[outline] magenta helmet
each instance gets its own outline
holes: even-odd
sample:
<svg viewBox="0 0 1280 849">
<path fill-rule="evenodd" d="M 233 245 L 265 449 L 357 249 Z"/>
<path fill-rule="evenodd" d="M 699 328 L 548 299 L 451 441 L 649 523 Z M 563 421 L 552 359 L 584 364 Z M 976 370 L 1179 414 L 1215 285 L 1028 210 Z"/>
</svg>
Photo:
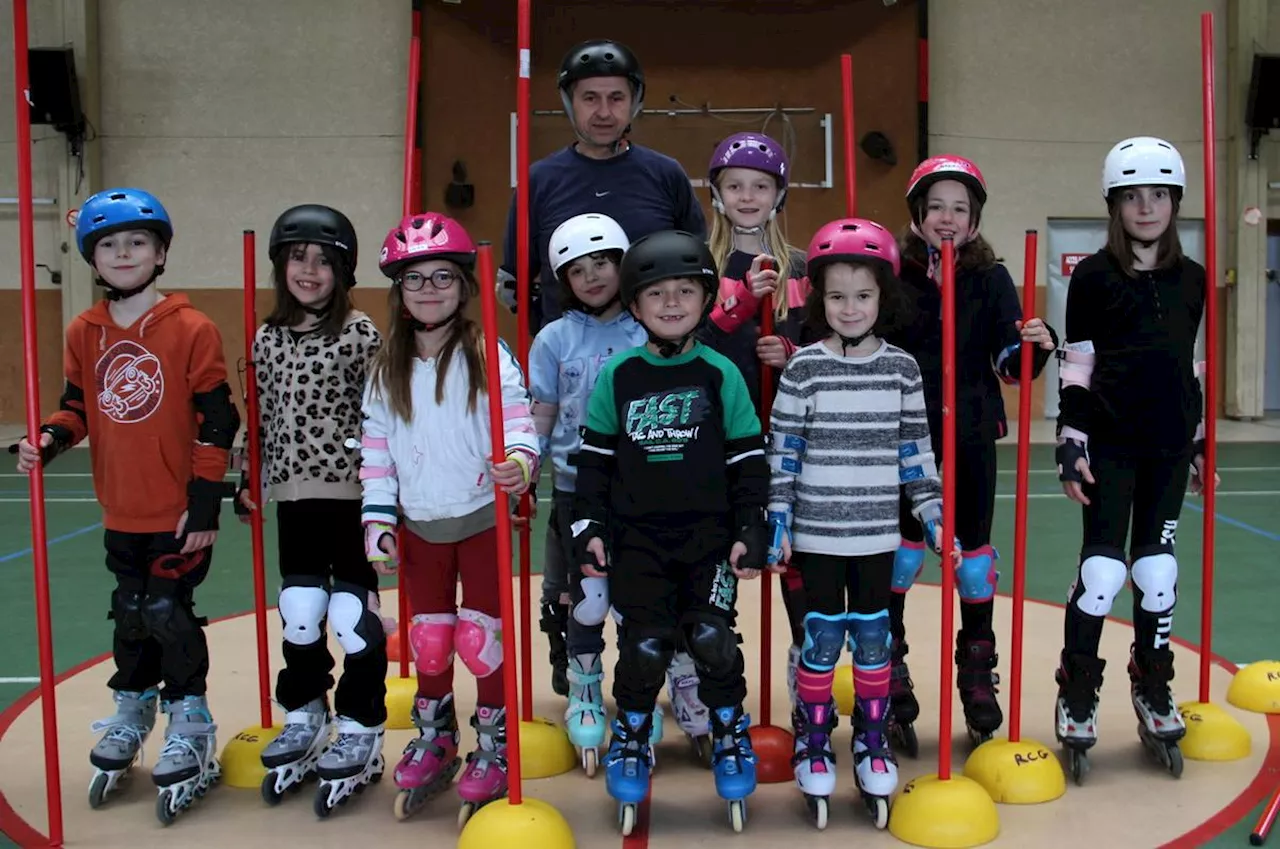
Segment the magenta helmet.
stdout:
<svg viewBox="0 0 1280 849">
<path fill-rule="evenodd" d="M 722 140 L 714 151 L 708 167 L 708 180 L 711 190 L 714 205 L 718 212 L 724 212 L 716 183 L 720 171 L 732 167 L 747 168 L 770 174 L 776 179 L 779 191 L 774 211 L 780 210 L 784 204 L 788 183 L 789 163 L 781 144 L 767 135 L 756 133 L 736 133 Z"/>
<path fill-rule="evenodd" d="M 854 218 L 843 218 L 824 224 L 814 235 L 807 252 L 807 274 L 813 279 L 822 267 L 836 262 L 879 261 L 886 263 L 896 277 L 900 272 L 901 264 L 898 246 L 892 234 L 881 225 L 868 219 Z"/>
<path fill-rule="evenodd" d="M 439 213 L 427 212 L 404 217 L 386 236 L 380 253 L 379 266 L 384 275 L 394 280 L 405 265 L 426 260 L 449 260 L 469 272 L 474 272 L 477 254 L 475 244 L 465 229 L 455 220 Z"/>
</svg>

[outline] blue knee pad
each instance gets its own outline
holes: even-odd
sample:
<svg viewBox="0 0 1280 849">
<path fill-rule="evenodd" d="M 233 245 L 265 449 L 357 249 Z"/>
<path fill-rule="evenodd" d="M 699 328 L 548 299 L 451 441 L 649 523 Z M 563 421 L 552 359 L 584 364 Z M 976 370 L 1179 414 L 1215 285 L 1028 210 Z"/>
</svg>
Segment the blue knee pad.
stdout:
<svg viewBox="0 0 1280 849">
<path fill-rule="evenodd" d="M 850 613 L 846 615 L 849 646 L 854 665 L 861 668 L 874 669 L 885 666 L 890 663 L 892 638 L 889 614 L 886 609 L 873 614 Z"/>
<path fill-rule="evenodd" d="M 892 578 L 892 591 L 900 593 L 904 593 L 912 586 L 922 570 L 925 559 L 925 546 L 923 542 L 914 542 L 903 540 L 895 553 Z"/>
<path fill-rule="evenodd" d="M 809 668 L 818 672 L 825 672 L 833 670 L 838 660 L 845 640 L 846 628 L 845 616 L 841 614 L 830 616 L 810 611 L 804 618 L 805 639 L 801 652 L 801 660 Z"/>
<path fill-rule="evenodd" d="M 994 596 L 999 576 L 994 564 L 999 555 L 992 546 L 986 545 L 974 551 L 967 551 L 963 553 L 961 564 L 956 570 L 956 582 L 959 595 L 963 601 L 972 602 L 990 601 Z"/>
</svg>

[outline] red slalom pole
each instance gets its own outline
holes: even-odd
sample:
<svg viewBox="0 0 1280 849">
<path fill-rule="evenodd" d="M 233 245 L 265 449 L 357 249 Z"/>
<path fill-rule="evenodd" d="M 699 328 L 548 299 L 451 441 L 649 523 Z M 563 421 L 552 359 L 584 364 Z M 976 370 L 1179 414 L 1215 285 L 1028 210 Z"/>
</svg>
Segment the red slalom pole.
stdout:
<svg viewBox="0 0 1280 849">
<path fill-rule="evenodd" d="M 1204 12 L 1201 16 L 1202 98 L 1204 144 L 1205 264 L 1207 281 L 1204 306 L 1206 366 L 1204 392 L 1205 459 L 1203 480 L 1204 486 L 1201 623 L 1199 666 L 1199 702 L 1208 704 L 1210 697 L 1210 670 L 1213 612 L 1216 489 L 1214 485 L 1216 467 L 1217 353 L 1218 336 L 1217 315 L 1217 289 L 1218 271 L 1217 244 L 1214 50 L 1213 14 Z"/>
<path fill-rule="evenodd" d="M 417 43 L 411 43 L 410 49 L 418 61 L 417 73 L 410 77 L 410 98 L 413 105 L 412 152 L 412 180 L 409 195 L 409 207 L 413 210 L 421 209 L 422 182 L 421 177 L 422 149 L 420 103 L 421 105 L 421 56 L 423 44 L 423 7 L 425 0 L 412 0 L 412 10 L 411 32 Z"/>
<path fill-rule="evenodd" d="M 844 160 L 846 184 L 846 217 L 854 217 L 856 213 L 856 182 L 853 65 L 852 55 L 842 53 L 842 96 L 844 140 Z"/>
<path fill-rule="evenodd" d="M 481 285 L 480 290 L 487 364 L 487 386 L 493 462 L 497 464 L 506 461 L 502 407 L 502 395 L 499 362 L 499 340 L 496 295 L 491 286 Z M 511 539 L 512 523 L 507 493 L 495 485 L 496 534 L 497 538 L 497 569 L 503 634 L 515 634 L 512 582 L 512 550 Z M 521 805 L 520 722 L 518 718 L 517 677 L 510 641 L 504 641 L 502 670 L 507 721 L 508 759 L 508 796 L 512 805 Z M 482 240 L 478 245 L 478 273 L 481 281 L 494 280 L 494 270 L 490 243 Z"/>
<path fill-rule="evenodd" d="M 953 654 L 954 642 L 954 583 L 953 557 L 955 526 L 955 465 L 956 436 L 955 415 L 956 393 L 955 356 L 956 341 L 955 318 L 955 266 L 953 239 L 945 238 L 942 242 L 942 380 L 943 399 L 942 426 L 943 431 L 942 514 L 941 644 L 938 776 L 940 780 L 949 780 L 951 767 L 952 707 L 953 666 L 949 661 Z"/>
<path fill-rule="evenodd" d="M 760 699 L 759 721 L 760 725 L 771 725 L 772 591 L 772 573 L 766 568 L 761 573 L 761 617 L 760 681 L 759 685 Z M 773 398 L 773 368 L 761 362 L 761 429 L 768 432 Z M 773 295 L 764 295 L 761 304 L 761 336 L 771 336 L 775 334 Z M 773 262 L 767 259 L 762 265 L 762 270 L 773 269 Z"/>
<path fill-rule="evenodd" d="M 516 230 L 517 252 L 516 266 L 517 286 L 517 354 L 520 367 L 527 380 L 529 371 L 528 356 L 531 343 L 529 323 L 531 304 L 529 194 L 529 140 L 531 113 L 530 100 L 531 48 L 531 0 L 518 0 L 517 40 L 518 44 L 517 87 L 517 197 Z M 520 592 L 520 653 L 522 721 L 531 721 L 533 713 L 531 612 L 531 537 L 533 505 L 530 494 L 526 493 L 519 502 Z"/>
<path fill-rule="evenodd" d="M 268 730 L 273 726 L 270 702 L 270 674 L 268 642 L 264 537 L 263 527 L 265 504 L 262 497 L 261 464 L 261 435 L 257 386 L 256 364 L 253 358 L 253 345 L 257 327 L 256 316 L 256 302 L 255 231 L 243 230 L 243 312 L 245 339 L 246 384 L 247 448 L 249 491 L 258 508 L 250 512 L 255 622 L 257 650 L 261 727 Z"/>
<path fill-rule="evenodd" d="M 39 446 L 41 424 L 37 335 L 31 135 L 28 100 L 30 88 L 28 61 L 28 16 L 26 0 L 13 0 L 15 84 L 14 92 L 20 237 L 22 308 L 27 438 L 30 445 Z M 45 757 L 46 789 L 50 846 L 61 846 L 63 842 L 63 824 L 57 723 L 44 481 L 43 467 L 38 463 L 29 476 L 32 542 L 42 718 Z"/>
<path fill-rule="evenodd" d="M 1249 843 L 1253 846 L 1262 846 L 1268 838 L 1280 811 L 1280 787 L 1273 794 L 1264 811 L 1256 823 L 1249 837 Z"/>
<path fill-rule="evenodd" d="M 1027 512 L 1029 488 L 1031 410 L 1035 346 L 1024 342 L 1020 348 L 1019 398 L 1015 509 L 1013 594 L 1012 603 L 1009 741 L 1015 743 L 1021 739 L 1021 723 L 1025 586 L 1027 536 Z M 1038 232 L 1029 228 L 1025 237 L 1023 303 L 1022 308 L 1024 323 L 1035 316 L 1037 249 Z"/>
</svg>

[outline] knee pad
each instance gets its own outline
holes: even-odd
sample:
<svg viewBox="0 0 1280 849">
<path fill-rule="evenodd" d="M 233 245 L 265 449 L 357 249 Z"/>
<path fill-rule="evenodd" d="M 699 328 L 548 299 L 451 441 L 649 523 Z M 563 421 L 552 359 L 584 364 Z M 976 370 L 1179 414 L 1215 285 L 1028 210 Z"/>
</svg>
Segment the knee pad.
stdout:
<svg viewBox="0 0 1280 849">
<path fill-rule="evenodd" d="M 1114 557 L 1102 555 L 1091 555 L 1083 559 L 1079 567 L 1078 577 L 1071 587 L 1070 600 L 1079 610 L 1087 615 L 1097 617 L 1106 616 L 1111 610 L 1115 598 L 1124 585 L 1127 575 L 1127 568 L 1124 562 Z"/>
<path fill-rule="evenodd" d="M 458 655 L 470 671 L 478 678 L 488 677 L 501 667 L 503 660 L 503 649 L 501 639 L 501 622 L 493 617 L 475 610 L 463 608 L 458 613 L 454 639 Z"/>
<path fill-rule="evenodd" d="M 922 569 L 925 559 L 925 542 L 914 542 L 903 539 L 895 553 L 892 577 L 892 592 L 904 593 L 914 584 Z"/>
<path fill-rule="evenodd" d="M 583 577 L 580 582 L 580 590 L 582 598 L 575 603 L 572 610 L 572 614 L 575 621 L 584 626 L 597 626 L 603 623 L 608 614 L 610 607 L 607 578 Z"/>
<path fill-rule="evenodd" d="M 454 643 L 457 618 L 454 614 L 435 613 L 413 615 L 409 633 L 409 641 L 417 670 L 425 675 L 436 676 L 448 671 L 453 664 L 455 653 Z"/>
<path fill-rule="evenodd" d="M 1137 558 L 1132 564 L 1132 582 L 1136 598 L 1142 610 L 1153 613 L 1162 613 L 1173 609 L 1176 603 L 1176 590 L 1178 570 L 1177 561 L 1172 554 L 1162 552 Z"/>
<path fill-rule="evenodd" d="M 634 633 L 629 629 L 620 641 L 619 652 L 619 662 L 635 672 L 645 685 L 657 689 L 661 688 L 675 652 L 675 635 L 671 632 L 658 632 Z"/>
<path fill-rule="evenodd" d="M 685 620 L 680 624 L 686 649 L 698 667 L 722 674 L 733 667 L 738 657 L 738 638 L 725 619 L 715 616 L 702 616 Z"/>
<path fill-rule="evenodd" d="M 887 609 L 873 614 L 850 613 L 846 615 L 849 648 L 855 667 L 872 669 L 886 666 L 890 663 L 892 640 L 889 615 Z"/>
<path fill-rule="evenodd" d="M 155 594 L 149 593 L 143 598 L 141 614 L 150 636 L 164 646 L 179 645 L 198 632 L 205 623 L 204 618 L 194 616 L 191 600 L 171 594 Z"/>
<path fill-rule="evenodd" d="M 828 672 L 834 669 L 844 645 L 847 625 L 844 614 L 830 615 L 811 612 L 805 615 L 804 620 L 805 639 L 801 652 L 801 659 L 806 666 L 815 671 Z"/>
<path fill-rule="evenodd" d="M 370 603 L 371 591 L 360 586 L 344 582 L 335 582 L 328 604 L 328 621 L 339 643 L 349 657 L 362 657 L 386 642 L 386 633 L 380 615 L 372 609 Z"/>
<path fill-rule="evenodd" d="M 110 617 L 115 623 L 115 632 L 121 639 L 133 641 L 142 640 L 149 636 L 149 630 L 143 614 L 144 593 L 117 587 L 112 593 Z"/>
<path fill-rule="evenodd" d="M 314 644 L 320 640 L 323 634 L 322 624 L 327 614 L 329 603 L 329 593 L 324 579 L 316 576 L 289 576 L 284 579 L 278 602 L 278 611 L 281 618 L 284 641 L 293 645 L 305 646 Z"/>
<path fill-rule="evenodd" d="M 989 544 L 974 551 L 964 552 L 959 566 L 956 570 L 956 580 L 957 590 L 963 602 L 984 602 L 993 599 L 998 581 L 998 574 L 995 569 L 996 551 Z"/>
</svg>

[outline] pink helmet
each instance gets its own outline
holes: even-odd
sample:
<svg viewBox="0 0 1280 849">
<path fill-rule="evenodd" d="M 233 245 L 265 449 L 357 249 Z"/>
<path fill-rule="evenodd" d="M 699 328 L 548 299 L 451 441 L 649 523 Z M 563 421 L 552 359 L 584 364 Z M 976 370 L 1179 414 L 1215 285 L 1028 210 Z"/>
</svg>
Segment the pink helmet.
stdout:
<svg viewBox="0 0 1280 849">
<path fill-rule="evenodd" d="M 386 236 L 380 253 L 379 266 L 384 275 L 394 280 L 405 265 L 426 260 L 449 260 L 469 272 L 474 270 L 477 255 L 475 244 L 465 229 L 455 220 L 439 213 L 426 212 L 405 217 Z"/>
<path fill-rule="evenodd" d="M 985 205 L 987 198 L 987 189 L 982 173 L 970 159 L 952 155 L 940 155 L 925 160 L 918 165 L 911 175 L 906 194 L 908 207 L 914 209 L 918 198 L 927 192 L 933 183 L 943 180 L 955 180 L 967 186 L 973 193 L 979 205 Z"/>
<path fill-rule="evenodd" d="M 807 274 L 812 280 L 822 267 L 837 262 L 866 261 L 881 261 L 888 265 L 896 277 L 900 273 L 901 264 L 898 246 L 892 234 L 881 225 L 868 219 L 846 218 L 830 222 L 819 229 L 811 241 L 807 254 Z"/>
</svg>

